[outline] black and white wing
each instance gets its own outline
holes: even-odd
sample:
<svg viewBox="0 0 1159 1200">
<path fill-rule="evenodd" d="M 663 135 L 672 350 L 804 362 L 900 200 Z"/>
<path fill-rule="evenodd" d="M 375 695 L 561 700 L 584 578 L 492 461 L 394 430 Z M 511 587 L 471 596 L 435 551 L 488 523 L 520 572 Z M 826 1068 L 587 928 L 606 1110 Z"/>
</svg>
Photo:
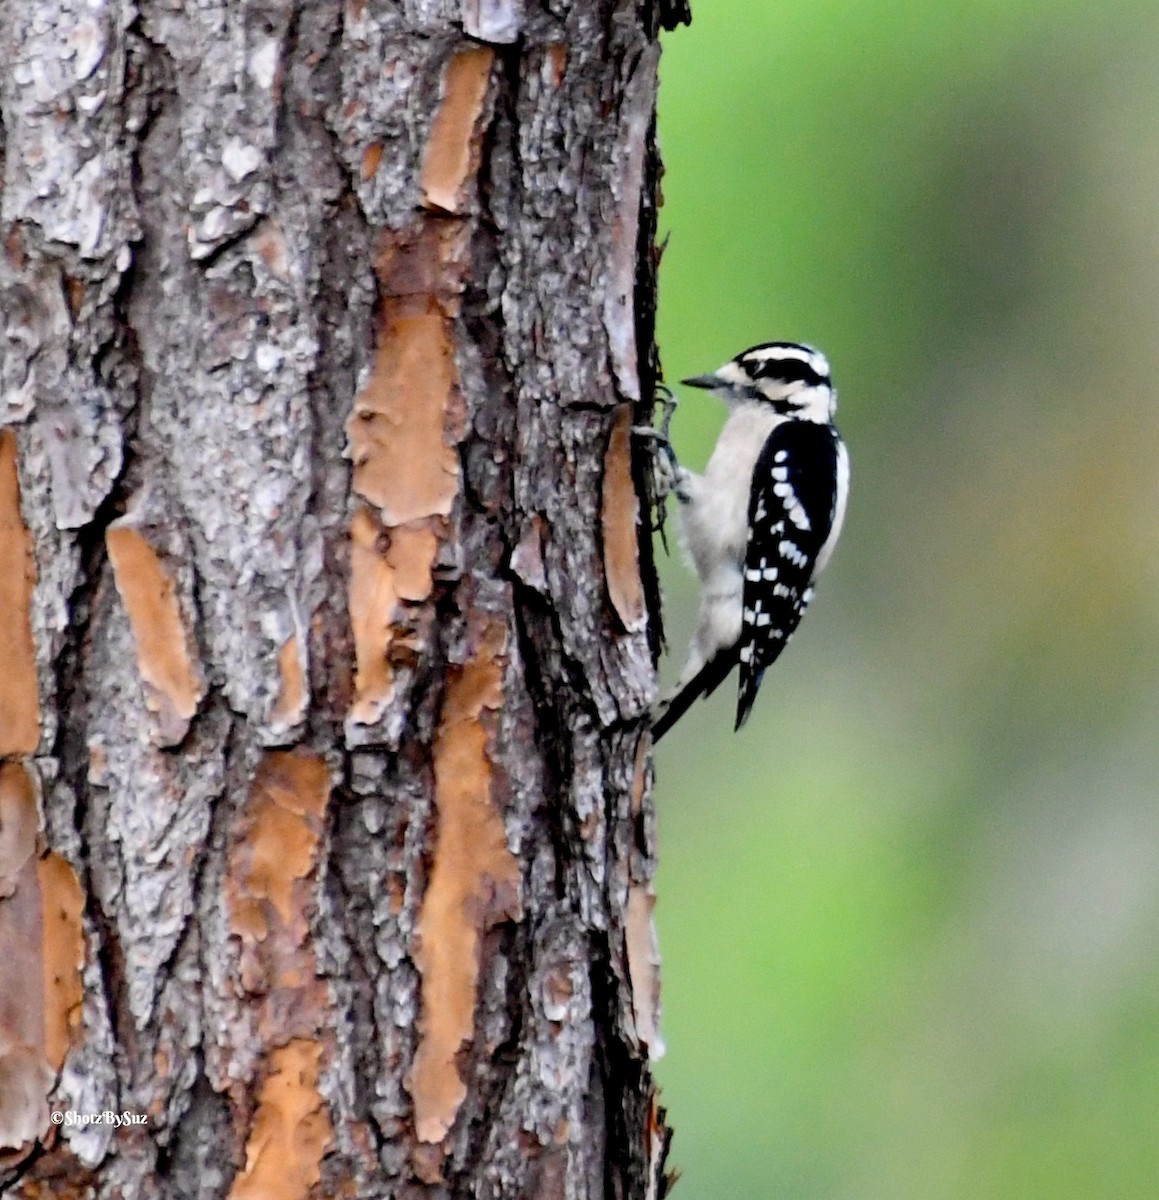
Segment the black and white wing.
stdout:
<svg viewBox="0 0 1159 1200">
<path fill-rule="evenodd" d="M 795 630 L 813 595 L 812 582 L 820 560 L 826 557 L 839 528 L 838 502 L 844 503 L 844 484 L 840 473 L 846 470 L 844 449 L 833 425 L 792 419 L 777 426 L 767 440 L 756 463 L 748 515 L 749 533 L 744 571 L 742 629 L 739 645 L 739 687 L 736 728 L 740 728 L 748 717 L 766 669 L 776 660 Z"/>
</svg>

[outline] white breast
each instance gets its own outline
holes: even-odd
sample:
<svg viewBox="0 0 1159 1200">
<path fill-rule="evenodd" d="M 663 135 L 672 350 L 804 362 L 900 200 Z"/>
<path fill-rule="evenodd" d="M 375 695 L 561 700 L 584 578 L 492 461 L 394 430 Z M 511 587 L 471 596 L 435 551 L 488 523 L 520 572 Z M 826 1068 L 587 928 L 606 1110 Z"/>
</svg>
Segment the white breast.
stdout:
<svg viewBox="0 0 1159 1200">
<path fill-rule="evenodd" d="M 772 430 L 786 419 L 763 404 L 743 404 L 734 408 L 724 426 L 705 471 L 695 490 L 694 502 L 683 510 L 682 521 L 686 543 L 699 575 L 706 580 L 723 565 L 739 568 L 743 563 L 748 535 L 747 529 L 750 485 L 757 458 Z"/>
</svg>

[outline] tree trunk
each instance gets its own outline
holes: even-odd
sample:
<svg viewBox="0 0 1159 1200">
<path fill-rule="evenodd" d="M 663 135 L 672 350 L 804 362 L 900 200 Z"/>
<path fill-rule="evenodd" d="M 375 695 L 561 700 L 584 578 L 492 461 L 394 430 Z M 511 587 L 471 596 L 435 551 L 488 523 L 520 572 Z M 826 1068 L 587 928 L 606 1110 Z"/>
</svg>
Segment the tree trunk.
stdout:
<svg viewBox="0 0 1159 1200">
<path fill-rule="evenodd" d="M 654 856 L 647 719 L 659 633 L 642 468 L 629 437 L 652 395 L 657 27 L 687 15 L 652 0 L 0 0 L 3 142 L 0 496 L 0 1184 L 19 1197 L 643 1197 L 662 1193 L 667 1140 L 647 1061 L 657 1048 L 657 963 L 651 920 Z"/>
</svg>

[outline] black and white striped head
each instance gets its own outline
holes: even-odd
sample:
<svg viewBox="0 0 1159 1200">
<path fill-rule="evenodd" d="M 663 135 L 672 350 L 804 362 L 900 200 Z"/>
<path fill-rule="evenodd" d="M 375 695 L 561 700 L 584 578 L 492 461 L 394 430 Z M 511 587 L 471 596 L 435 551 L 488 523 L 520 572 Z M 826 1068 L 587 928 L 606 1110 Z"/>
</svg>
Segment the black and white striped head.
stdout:
<svg viewBox="0 0 1159 1200">
<path fill-rule="evenodd" d="M 708 389 L 731 405 L 747 402 L 769 404 L 780 414 L 821 423 L 829 423 L 835 414 L 836 398 L 832 386 L 828 361 L 822 353 L 806 345 L 789 342 L 769 342 L 749 348 L 711 374 L 683 380 L 686 385 Z"/>
</svg>

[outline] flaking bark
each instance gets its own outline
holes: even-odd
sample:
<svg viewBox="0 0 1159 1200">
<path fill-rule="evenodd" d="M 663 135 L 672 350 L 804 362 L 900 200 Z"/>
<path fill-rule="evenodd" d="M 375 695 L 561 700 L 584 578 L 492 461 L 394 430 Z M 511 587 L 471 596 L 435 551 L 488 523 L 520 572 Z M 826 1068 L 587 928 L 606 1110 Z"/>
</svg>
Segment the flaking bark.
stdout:
<svg viewBox="0 0 1159 1200">
<path fill-rule="evenodd" d="M 659 24 L 688 18 L 684 5 L 638 0 L 217 0 L 1 0 L 3 179 L 0 256 L 0 653 L 0 1184 L 16 1197 L 642 1197 L 660 1194 L 668 1138 L 647 1063 L 658 1046 L 658 965 L 651 922 L 654 846 L 647 720 L 660 634 L 641 463 L 628 435 L 654 391 L 655 98 Z M 142 1124 L 50 1125 L 49 1112 L 143 1114 Z"/>
</svg>

